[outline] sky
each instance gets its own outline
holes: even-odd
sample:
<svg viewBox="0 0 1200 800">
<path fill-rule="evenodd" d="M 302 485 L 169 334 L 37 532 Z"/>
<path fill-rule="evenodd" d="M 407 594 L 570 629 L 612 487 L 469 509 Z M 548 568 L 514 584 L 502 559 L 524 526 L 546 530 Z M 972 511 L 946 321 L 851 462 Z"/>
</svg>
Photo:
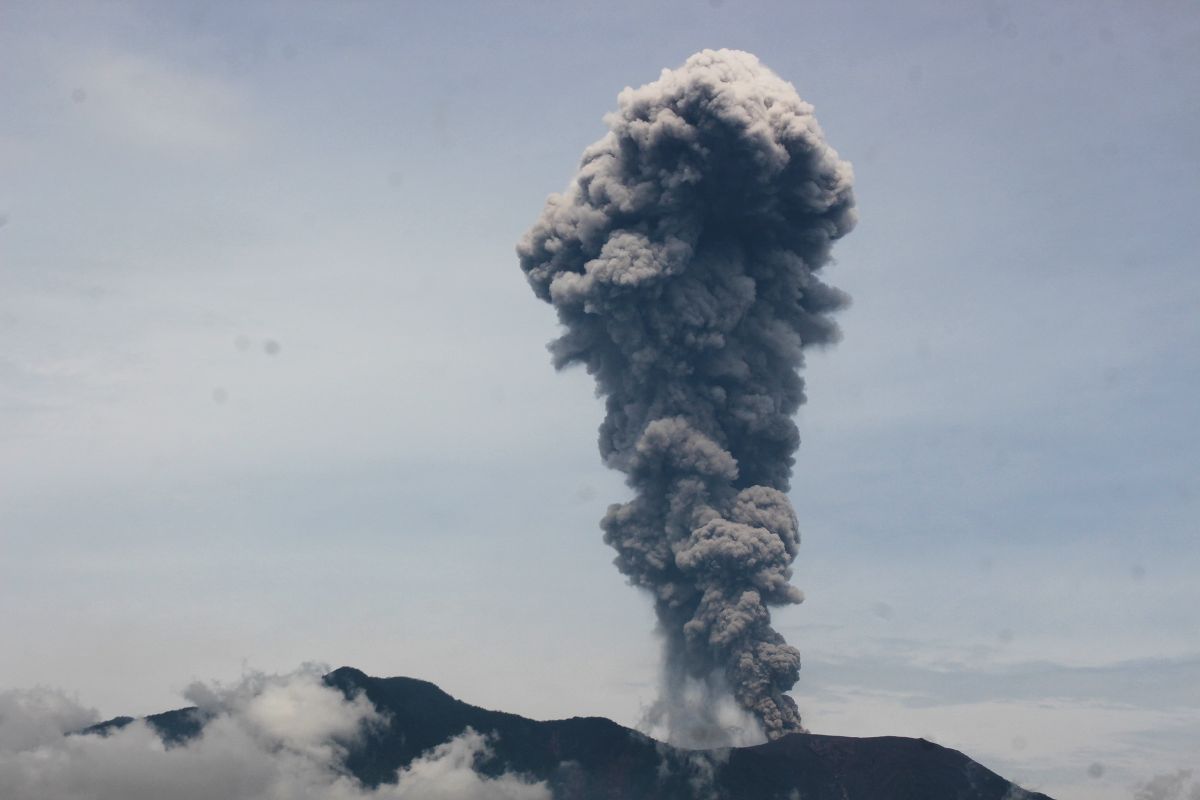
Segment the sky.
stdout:
<svg viewBox="0 0 1200 800">
<path fill-rule="evenodd" d="M 1200 767 L 1200 430 L 1193 411 L 1200 386 L 1200 9 L 1192 2 L 632 3 L 5 3 L 0 6 L 0 608 L 0 689 L 56 686 L 103 715 L 152 713 L 187 703 L 180 693 L 195 680 L 235 681 L 251 670 L 285 673 L 308 661 L 431 680 L 465 701 L 545 719 L 595 713 L 635 726 L 656 692 L 659 659 L 650 600 L 623 583 L 597 525 L 607 506 L 630 495 L 595 450 L 602 407 L 585 372 L 555 373 L 544 345 L 558 334 L 553 310 L 535 299 L 517 265 L 514 245 L 573 172 L 623 87 L 644 84 L 706 46 L 752 51 L 814 105 L 829 142 L 854 165 L 860 225 L 837 245 L 828 281 L 852 295 L 840 344 L 810 355 L 792 493 L 803 537 L 795 578 L 807 602 L 775 613 L 775 624 L 805 659 L 794 697 L 814 733 L 922 736 L 963 751 L 1005 776 L 1064 800 L 1127 799 L 1153 777 Z"/>
</svg>

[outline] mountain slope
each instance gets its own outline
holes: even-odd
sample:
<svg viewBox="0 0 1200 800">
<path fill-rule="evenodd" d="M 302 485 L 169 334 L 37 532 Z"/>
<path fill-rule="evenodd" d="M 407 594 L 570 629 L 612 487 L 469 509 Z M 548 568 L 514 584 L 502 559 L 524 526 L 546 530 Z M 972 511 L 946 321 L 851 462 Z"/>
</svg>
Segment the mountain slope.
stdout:
<svg viewBox="0 0 1200 800">
<path fill-rule="evenodd" d="M 923 740 L 897 737 L 857 738 L 797 733 L 759 746 L 709 751 L 689 751 L 671 747 L 603 718 L 578 718 L 541 722 L 472 706 L 448 695 L 432 683 L 408 678 L 375 678 L 345 666 L 325 676 L 325 682 L 349 696 L 361 692 L 388 718 L 386 725 L 371 731 L 346 755 L 345 767 L 368 787 L 396 780 L 396 772 L 422 754 L 469 729 L 492 735 L 490 755 L 475 766 L 488 776 L 514 771 L 548 783 L 557 800 L 708 800 L 717 798 L 801 800 L 1051 800 L 1044 795 L 1025 791 L 958 752 Z M 195 709 L 180 709 L 146 718 L 167 743 L 180 743 L 198 734 L 205 722 Z M 131 722 L 124 716 L 86 730 L 100 734 Z"/>
</svg>

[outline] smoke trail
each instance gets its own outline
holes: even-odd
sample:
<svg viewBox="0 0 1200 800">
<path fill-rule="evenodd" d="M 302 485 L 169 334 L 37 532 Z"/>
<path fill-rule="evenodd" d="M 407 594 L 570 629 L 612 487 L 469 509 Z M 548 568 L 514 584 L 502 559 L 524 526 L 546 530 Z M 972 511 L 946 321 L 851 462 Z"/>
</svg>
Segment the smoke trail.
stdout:
<svg viewBox="0 0 1200 800">
<path fill-rule="evenodd" d="M 798 679 L 800 656 L 771 626 L 768 607 L 801 602 L 803 594 L 788 582 L 800 539 L 795 515 L 785 494 L 800 437 L 792 418 L 803 400 L 803 347 L 836 341 L 839 331 L 829 315 L 847 303 L 847 296 L 821 282 L 816 274 L 830 259 L 831 244 L 854 226 L 851 168 L 826 143 L 809 107 L 788 84 L 743 51 L 705 50 L 646 86 L 620 92 L 617 111 L 605 117 L 611 132 L 585 151 L 578 173 L 563 194 L 551 195 L 539 220 L 517 246 L 521 266 L 538 297 L 554 305 L 566 332 L 549 346 L 557 368 L 583 363 L 607 401 L 598 443 L 606 464 L 625 473 L 636 495 L 631 502 L 611 506 L 602 522 L 606 541 L 617 550 L 616 564 L 633 584 L 652 591 L 665 644 L 667 706 L 689 677 L 716 687 L 724 683 L 772 739 L 802 729 L 794 700 L 784 694 Z"/>
</svg>

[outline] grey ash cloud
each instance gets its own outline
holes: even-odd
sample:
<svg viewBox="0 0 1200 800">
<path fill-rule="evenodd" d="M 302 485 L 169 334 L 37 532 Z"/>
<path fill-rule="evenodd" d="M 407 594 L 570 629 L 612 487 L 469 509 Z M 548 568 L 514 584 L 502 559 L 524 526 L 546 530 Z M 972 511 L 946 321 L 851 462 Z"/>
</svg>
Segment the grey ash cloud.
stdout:
<svg viewBox="0 0 1200 800">
<path fill-rule="evenodd" d="M 804 348 L 836 342 L 840 332 L 831 317 L 849 298 L 818 278 L 835 242 L 856 224 L 851 168 L 826 142 L 811 109 L 791 86 L 746 52 L 706 49 L 643 87 L 620 92 L 617 110 L 606 117 L 610 132 L 585 150 L 578 172 L 564 193 L 551 195 L 541 216 L 517 247 L 521 266 L 538 298 L 554 305 L 565 332 L 549 346 L 557 368 L 583 363 L 607 402 L 598 442 L 605 464 L 626 474 L 634 499 L 611 507 L 602 522 L 605 539 L 617 552 L 615 563 L 633 584 L 652 592 L 665 648 L 664 708 L 668 714 L 684 700 L 685 684 L 698 682 L 716 695 L 728 690 L 772 738 L 803 729 L 795 702 L 785 694 L 799 678 L 800 654 L 771 626 L 770 608 L 803 600 L 790 579 L 801 536 L 787 493 L 799 435 L 793 417 L 804 400 Z"/>
</svg>

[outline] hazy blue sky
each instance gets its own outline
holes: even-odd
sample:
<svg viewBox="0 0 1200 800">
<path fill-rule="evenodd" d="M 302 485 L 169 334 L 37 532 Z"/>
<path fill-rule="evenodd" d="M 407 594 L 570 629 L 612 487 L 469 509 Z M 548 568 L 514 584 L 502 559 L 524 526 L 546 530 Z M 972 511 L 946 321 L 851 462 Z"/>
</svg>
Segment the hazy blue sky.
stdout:
<svg viewBox="0 0 1200 800">
<path fill-rule="evenodd" d="M 596 523 L 625 487 L 601 466 L 594 438 L 603 411 L 585 373 L 554 374 L 543 345 L 556 335 L 553 313 L 528 290 L 512 249 L 550 192 L 562 189 L 622 87 L 643 84 L 705 46 L 749 49 L 812 101 L 830 142 L 855 165 L 861 225 L 839 245 L 831 281 L 854 296 L 841 344 L 812 358 L 793 495 L 804 537 L 796 579 L 809 601 L 776 617 L 806 660 L 795 696 L 816 733 L 925 735 L 1062 800 L 1125 798 L 1151 775 L 1200 766 L 1200 313 L 1200 8 L 1194 2 L 946 3 L 26 3 L 0 3 L 0 655 L 0 687 L 61 685 L 108 714 L 162 711 L 193 678 L 233 679 L 246 667 L 285 671 L 308 659 L 430 679 L 467 701 L 539 717 L 602 714 L 631 725 L 653 695 L 658 660 L 649 601 L 621 582 Z"/>
</svg>

